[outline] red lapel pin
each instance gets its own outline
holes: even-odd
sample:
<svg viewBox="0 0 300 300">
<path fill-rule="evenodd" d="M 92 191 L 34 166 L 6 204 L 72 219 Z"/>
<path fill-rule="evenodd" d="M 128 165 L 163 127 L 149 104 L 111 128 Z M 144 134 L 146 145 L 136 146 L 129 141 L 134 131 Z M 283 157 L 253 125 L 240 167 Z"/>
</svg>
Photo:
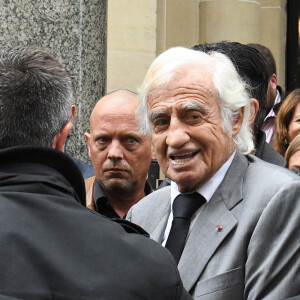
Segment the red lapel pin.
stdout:
<svg viewBox="0 0 300 300">
<path fill-rule="evenodd" d="M 216 229 L 218 230 L 216 231 L 221 231 L 223 229 L 222 226 L 218 225 Z"/>
</svg>

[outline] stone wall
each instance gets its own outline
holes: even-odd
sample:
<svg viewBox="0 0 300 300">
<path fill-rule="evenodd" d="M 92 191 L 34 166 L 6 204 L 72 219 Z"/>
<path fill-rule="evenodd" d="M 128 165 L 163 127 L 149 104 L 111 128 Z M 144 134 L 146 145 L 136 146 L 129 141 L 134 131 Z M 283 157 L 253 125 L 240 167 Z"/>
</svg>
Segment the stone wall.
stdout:
<svg viewBox="0 0 300 300">
<path fill-rule="evenodd" d="M 89 115 L 95 103 L 106 92 L 106 13 L 107 5 L 106 0 L 92 0 L 88 1 L 78 0 L 57 0 L 53 1 L 35 0 L 0 0 L 0 46 L 36 46 L 49 52 L 64 65 L 73 79 L 74 89 L 74 102 L 77 108 L 75 121 L 68 146 L 68 152 L 74 156 L 88 162 L 84 133 L 89 127 Z"/>
</svg>

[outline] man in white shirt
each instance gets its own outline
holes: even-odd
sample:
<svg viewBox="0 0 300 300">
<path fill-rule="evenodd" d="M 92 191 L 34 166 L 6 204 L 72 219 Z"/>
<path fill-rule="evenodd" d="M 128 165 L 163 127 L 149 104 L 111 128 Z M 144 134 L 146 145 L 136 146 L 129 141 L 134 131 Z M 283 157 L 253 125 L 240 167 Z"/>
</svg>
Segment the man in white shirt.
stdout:
<svg viewBox="0 0 300 300">
<path fill-rule="evenodd" d="M 239 76 L 231 61 L 223 54 L 214 52 L 208 53 L 179 47 L 168 50 L 156 58 L 150 67 L 140 88 L 140 101 L 137 112 L 142 132 L 152 134 L 152 140 L 157 159 L 164 174 L 171 179 L 171 185 L 152 193 L 133 206 L 126 217 L 149 232 L 151 238 L 165 245 L 174 256 L 185 287 L 193 297 L 204 299 L 281 299 L 299 294 L 300 278 L 300 262 L 297 255 L 300 232 L 298 222 L 300 216 L 299 203 L 300 182 L 298 177 L 283 168 L 266 163 L 251 155 L 243 155 L 253 150 L 252 136 L 249 124 L 251 100 L 246 90 L 246 86 Z"/>
</svg>

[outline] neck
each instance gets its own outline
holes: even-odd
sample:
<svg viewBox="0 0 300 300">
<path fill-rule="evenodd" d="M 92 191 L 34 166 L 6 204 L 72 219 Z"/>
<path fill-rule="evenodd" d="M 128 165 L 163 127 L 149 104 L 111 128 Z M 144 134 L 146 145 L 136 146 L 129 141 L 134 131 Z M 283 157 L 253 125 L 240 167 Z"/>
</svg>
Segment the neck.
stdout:
<svg viewBox="0 0 300 300">
<path fill-rule="evenodd" d="M 130 193 L 121 192 L 114 194 L 115 193 L 105 192 L 105 193 L 109 201 L 109 202 L 117 214 L 122 218 L 126 215 L 130 208 L 145 196 L 144 187 L 141 189 L 137 190 L 129 192 Z"/>
</svg>

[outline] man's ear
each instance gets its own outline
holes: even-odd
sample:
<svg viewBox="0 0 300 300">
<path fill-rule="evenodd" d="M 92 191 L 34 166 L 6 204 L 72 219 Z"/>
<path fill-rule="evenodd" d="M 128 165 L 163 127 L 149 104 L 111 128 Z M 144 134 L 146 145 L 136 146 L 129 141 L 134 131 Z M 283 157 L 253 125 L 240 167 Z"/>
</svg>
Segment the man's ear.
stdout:
<svg viewBox="0 0 300 300">
<path fill-rule="evenodd" d="M 251 115 L 249 119 L 249 126 L 250 124 L 251 128 L 253 128 L 254 122 L 254 121 L 259 110 L 259 103 L 257 99 L 253 98 L 250 99 L 251 103 Z"/>
<path fill-rule="evenodd" d="M 277 89 L 276 88 L 278 84 L 278 79 L 276 74 L 272 74 L 271 78 L 270 78 L 269 82 L 271 85 L 273 89 Z"/>
<path fill-rule="evenodd" d="M 233 136 L 235 136 L 239 133 L 243 120 L 244 116 L 244 112 L 245 108 L 243 107 L 238 110 L 238 114 L 237 117 L 232 126 L 232 132 Z"/>
<path fill-rule="evenodd" d="M 88 150 L 88 154 L 91 159 L 90 148 L 90 134 L 86 132 L 84 135 L 85 137 L 86 143 L 87 141 Z"/>
<path fill-rule="evenodd" d="M 70 120 L 60 131 L 54 138 L 52 143 L 52 147 L 57 150 L 64 152 L 64 146 L 66 142 L 68 136 L 73 126 L 73 122 L 75 115 L 76 109 L 77 108 L 73 105 L 71 109 L 71 115 Z"/>
<path fill-rule="evenodd" d="M 57 150 L 64 152 L 64 146 L 66 142 L 68 136 L 73 126 L 73 124 L 70 120 L 61 130 L 54 138 L 53 140 L 52 147 Z"/>
</svg>

